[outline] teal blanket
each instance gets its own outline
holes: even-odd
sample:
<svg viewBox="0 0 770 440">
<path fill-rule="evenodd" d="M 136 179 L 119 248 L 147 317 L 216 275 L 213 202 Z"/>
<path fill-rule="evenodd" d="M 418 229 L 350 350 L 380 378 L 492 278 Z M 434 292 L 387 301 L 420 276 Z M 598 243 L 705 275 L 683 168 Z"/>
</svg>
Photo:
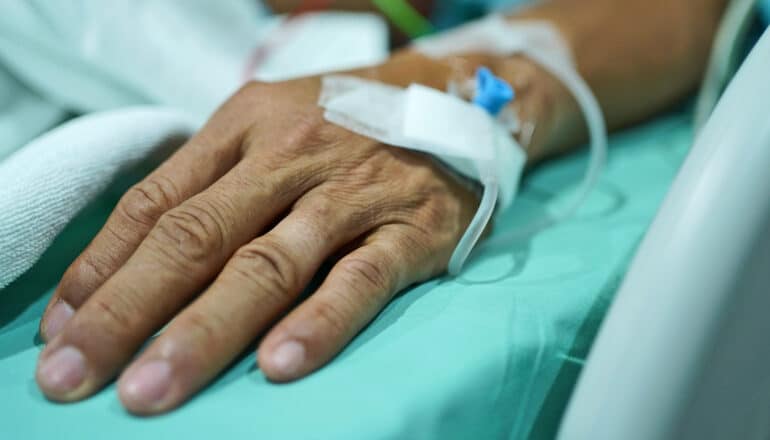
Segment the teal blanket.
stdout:
<svg viewBox="0 0 770 440">
<path fill-rule="evenodd" d="M 297 383 L 278 385 L 267 382 L 251 356 L 245 356 L 200 395 L 179 410 L 163 416 L 143 419 L 130 416 L 120 407 L 113 385 L 85 402 L 65 406 L 47 402 L 34 385 L 33 370 L 40 347 L 36 332 L 43 305 L 68 262 L 80 251 L 105 218 L 120 191 L 120 184 L 71 223 L 34 269 L 0 293 L 0 439 L 160 438 L 387 439 L 551 438 L 595 332 L 635 250 L 686 153 L 692 137 L 687 114 L 674 114 L 613 137 L 609 162 L 598 188 L 574 218 L 502 249 L 489 249 L 474 260 L 459 279 L 439 279 L 413 287 L 393 301 L 328 367 Z M 584 171 L 586 155 L 577 153 L 531 171 L 513 208 L 498 219 L 497 232 L 524 225 L 559 207 Z"/>
</svg>

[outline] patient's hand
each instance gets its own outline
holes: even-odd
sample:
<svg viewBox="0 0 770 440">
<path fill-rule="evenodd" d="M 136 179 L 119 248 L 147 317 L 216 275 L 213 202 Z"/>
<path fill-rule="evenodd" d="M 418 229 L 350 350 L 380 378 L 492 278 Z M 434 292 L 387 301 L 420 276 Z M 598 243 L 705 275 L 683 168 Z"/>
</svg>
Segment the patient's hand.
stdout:
<svg viewBox="0 0 770 440">
<path fill-rule="evenodd" d="M 275 84 L 250 83 L 232 97 L 184 147 L 124 196 L 100 233 L 67 271 L 41 323 L 42 334 L 50 342 L 40 355 L 36 381 L 49 398 L 60 401 L 75 401 L 95 392 L 119 373 L 119 397 L 131 412 L 146 414 L 162 412 L 178 405 L 208 383 L 240 353 L 266 331 L 258 352 L 258 365 L 271 381 L 290 381 L 308 374 L 328 362 L 365 326 L 400 289 L 443 272 L 455 246 L 478 206 L 475 194 L 422 154 L 386 146 L 325 122 L 316 103 L 319 87 L 318 78 Z M 325 261 L 333 261 L 331 271 L 307 299 L 299 300 L 303 290 Z M 165 324 L 166 328 L 136 359 L 132 359 L 142 345 Z"/>
</svg>

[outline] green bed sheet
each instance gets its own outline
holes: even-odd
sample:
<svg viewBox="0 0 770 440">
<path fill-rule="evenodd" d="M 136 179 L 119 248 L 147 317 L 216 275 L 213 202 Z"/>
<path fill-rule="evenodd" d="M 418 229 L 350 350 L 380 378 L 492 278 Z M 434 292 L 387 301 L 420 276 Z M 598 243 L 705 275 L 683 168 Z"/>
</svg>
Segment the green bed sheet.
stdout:
<svg viewBox="0 0 770 440">
<path fill-rule="evenodd" d="M 237 362 L 212 385 L 178 411 L 154 418 L 135 418 L 121 408 L 113 384 L 86 401 L 67 406 L 46 401 L 33 383 L 33 368 L 41 347 L 37 335 L 38 322 L 45 303 L 63 270 L 104 221 L 120 190 L 114 189 L 74 220 L 34 269 L 0 293 L 0 439 L 29 439 L 244 438 L 289 439 L 551 439 L 598 326 L 638 244 L 686 154 L 692 137 L 688 114 L 677 113 L 613 136 L 608 165 L 597 189 L 574 218 L 502 249 L 488 250 L 474 260 L 459 279 L 438 279 L 412 288 L 393 301 L 330 365 L 298 383 L 279 385 L 267 382 L 249 354 Z M 568 156 L 531 171 L 513 208 L 498 219 L 497 231 L 524 225 L 562 206 L 585 169 L 586 153 Z"/>
</svg>

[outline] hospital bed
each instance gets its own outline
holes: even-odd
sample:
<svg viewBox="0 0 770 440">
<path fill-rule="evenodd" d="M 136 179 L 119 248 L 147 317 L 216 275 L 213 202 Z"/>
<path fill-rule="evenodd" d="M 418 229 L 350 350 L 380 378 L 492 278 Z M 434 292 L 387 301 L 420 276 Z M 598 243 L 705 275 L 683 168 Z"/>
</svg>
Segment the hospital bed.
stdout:
<svg viewBox="0 0 770 440">
<path fill-rule="evenodd" d="M 113 385 L 82 403 L 64 406 L 46 402 L 33 382 L 33 369 L 40 346 L 36 327 L 44 306 L 62 271 L 100 226 L 122 190 L 138 176 L 128 174 L 74 220 L 31 270 L 0 294 L 0 438 L 211 438 L 351 439 L 366 438 L 513 438 L 550 439 L 558 434 L 562 439 L 767 438 L 766 405 L 770 396 L 761 341 L 765 331 L 762 259 L 767 260 L 766 234 L 768 180 L 762 180 L 770 149 L 753 141 L 768 138 L 768 113 L 754 112 L 732 125 L 718 125 L 719 115 L 746 108 L 740 101 L 750 92 L 753 101 L 766 102 L 768 72 L 758 67 L 740 75 L 764 75 L 732 88 L 689 156 L 694 137 L 688 110 L 679 110 L 612 137 L 612 154 L 597 189 L 573 218 L 504 249 L 486 249 L 458 279 L 443 278 L 415 287 L 399 296 L 332 364 L 304 380 L 286 386 L 267 383 L 250 356 L 244 356 L 199 396 L 170 415 L 147 419 L 132 418 L 119 406 Z M 579 153 L 533 170 L 513 208 L 498 219 L 498 231 L 524 224 L 558 209 L 570 195 L 570 185 L 579 179 L 588 158 Z M 732 126 L 738 134 L 729 139 L 745 140 L 730 150 L 719 141 Z M 614 303 L 594 345 L 594 339 L 610 303 Z M 767 35 L 760 54 L 769 59 Z M 707 182 L 722 184 L 717 192 Z"/>
</svg>

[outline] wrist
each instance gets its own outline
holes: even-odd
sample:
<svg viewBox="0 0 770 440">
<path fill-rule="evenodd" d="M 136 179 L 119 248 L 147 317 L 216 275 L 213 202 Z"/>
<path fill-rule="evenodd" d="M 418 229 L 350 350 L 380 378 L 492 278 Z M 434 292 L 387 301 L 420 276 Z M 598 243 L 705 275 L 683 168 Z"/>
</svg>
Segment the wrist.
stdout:
<svg viewBox="0 0 770 440">
<path fill-rule="evenodd" d="M 453 79 L 473 77 L 478 67 L 485 66 L 512 85 L 516 94 L 513 106 L 522 124 L 517 138 L 527 153 L 529 164 L 536 163 L 550 156 L 561 153 L 574 143 L 582 141 L 584 136 L 579 109 L 568 90 L 546 70 L 525 56 L 500 57 L 482 54 L 455 56 L 435 59 L 410 50 L 397 51 L 386 63 L 343 73 L 402 87 L 417 83 L 445 91 L 448 84 Z"/>
<path fill-rule="evenodd" d="M 403 51 L 396 54 L 385 64 L 373 69 L 371 78 L 403 87 L 416 82 L 445 91 L 450 80 L 472 78 L 479 66 L 487 66 L 497 75 L 511 84 L 517 96 L 512 104 L 521 122 L 521 131 L 516 138 L 527 152 L 528 162 L 532 164 L 562 152 L 585 138 L 585 131 L 578 106 L 570 93 L 563 84 L 545 69 L 527 57 L 519 55 L 507 57 L 480 54 L 452 56 L 436 59 L 427 57 L 414 51 Z"/>
<path fill-rule="evenodd" d="M 569 90 L 556 78 L 533 60 L 521 55 L 509 57 L 498 59 L 493 68 L 496 74 L 510 83 L 515 90 L 516 98 L 512 105 L 521 123 L 518 140 L 527 153 L 529 165 L 565 151 L 572 144 L 581 140 L 581 113 Z"/>
</svg>

